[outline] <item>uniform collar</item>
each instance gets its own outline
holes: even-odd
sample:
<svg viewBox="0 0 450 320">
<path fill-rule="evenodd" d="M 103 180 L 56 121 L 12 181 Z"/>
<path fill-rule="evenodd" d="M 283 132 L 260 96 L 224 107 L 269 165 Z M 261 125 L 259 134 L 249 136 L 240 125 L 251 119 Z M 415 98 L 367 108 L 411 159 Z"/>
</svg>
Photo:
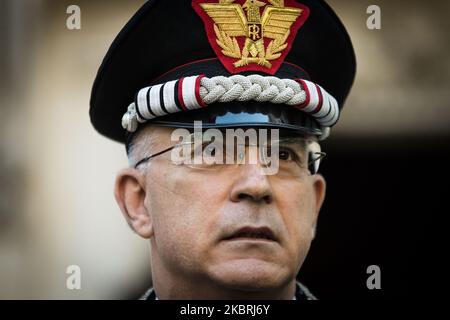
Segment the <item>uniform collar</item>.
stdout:
<svg viewBox="0 0 450 320">
<path fill-rule="evenodd" d="M 310 292 L 308 288 L 301 283 L 297 281 L 296 284 L 296 290 L 295 295 L 292 300 L 317 300 L 317 298 Z M 154 287 L 150 287 L 140 299 L 141 300 L 159 300 L 153 288 Z"/>
</svg>

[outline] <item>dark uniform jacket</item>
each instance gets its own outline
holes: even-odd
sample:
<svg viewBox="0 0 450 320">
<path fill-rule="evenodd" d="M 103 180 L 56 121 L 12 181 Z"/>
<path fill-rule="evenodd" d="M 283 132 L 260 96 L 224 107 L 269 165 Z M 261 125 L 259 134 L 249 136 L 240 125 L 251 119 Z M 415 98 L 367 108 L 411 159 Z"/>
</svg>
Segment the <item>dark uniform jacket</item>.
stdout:
<svg viewBox="0 0 450 320">
<path fill-rule="evenodd" d="M 308 289 L 308 288 L 299 282 L 297 282 L 296 287 L 295 298 L 294 296 L 293 300 L 317 300 L 317 299 Z M 158 299 L 153 288 L 149 288 L 146 292 L 140 299 L 141 300 L 156 300 Z"/>
</svg>

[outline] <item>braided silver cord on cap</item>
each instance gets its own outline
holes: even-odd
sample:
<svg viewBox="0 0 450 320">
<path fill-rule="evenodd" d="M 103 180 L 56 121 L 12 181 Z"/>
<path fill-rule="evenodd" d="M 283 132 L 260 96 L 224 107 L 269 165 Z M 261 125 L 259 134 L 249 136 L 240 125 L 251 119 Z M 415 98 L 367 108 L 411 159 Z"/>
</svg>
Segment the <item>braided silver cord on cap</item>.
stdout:
<svg viewBox="0 0 450 320">
<path fill-rule="evenodd" d="M 260 102 L 267 102 L 279 104 L 296 105 L 304 103 L 306 98 L 306 93 L 296 81 L 288 79 L 280 79 L 276 77 L 265 77 L 258 75 L 243 76 L 241 75 L 235 75 L 230 77 L 218 76 L 211 78 L 204 77 L 201 79 L 200 96 L 206 104 L 211 104 L 215 102 L 247 101 L 254 100 Z"/>
<path fill-rule="evenodd" d="M 136 107 L 135 103 L 131 103 L 128 107 L 127 112 L 123 115 L 122 120 L 122 127 L 129 132 L 133 132 L 137 130 L 138 125 L 138 121 L 137 116 Z"/>
<path fill-rule="evenodd" d="M 297 81 L 289 79 L 282 79 L 271 76 L 251 75 L 247 76 L 239 75 L 234 75 L 229 77 L 219 76 L 209 78 L 202 76 L 193 76 L 171 81 L 163 84 L 147 87 L 140 90 L 135 101 L 129 105 L 127 111 L 122 118 L 122 127 L 129 132 L 136 131 L 139 123 L 143 123 L 158 116 L 181 111 L 179 103 L 172 97 L 177 96 L 179 100 L 183 100 L 182 106 L 184 110 L 197 109 L 218 102 L 224 103 L 234 101 L 252 101 L 291 105 L 312 115 L 322 127 L 322 134 L 318 140 L 325 140 L 329 135 L 331 126 L 337 121 L 339 110 L 335 99 L 319 86 L 305 80 L 299 80 L 301 84 Z M 322 98 L 326 103 L 319 102 L 319 94 Z M 179 88 L 174 85 L 178 82 Z"/>
</svg>

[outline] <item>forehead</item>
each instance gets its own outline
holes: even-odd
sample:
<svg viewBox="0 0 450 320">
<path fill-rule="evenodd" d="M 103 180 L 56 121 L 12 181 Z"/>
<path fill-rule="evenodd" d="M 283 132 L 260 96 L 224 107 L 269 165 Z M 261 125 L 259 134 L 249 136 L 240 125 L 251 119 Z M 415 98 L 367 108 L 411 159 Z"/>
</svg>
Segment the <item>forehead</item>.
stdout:
<svg viewBox="0 0 450 320">
<path fill-rule="evenodd" d="M 256 136 L 265 135 L 269 137 L 273 136 L 273 130 L 276 130 L 279 137 L 282 138 L 296 137 L 311 140 L 316 138 L 315 136 L 302 133 L 287 129 L 256 127 L 245 127 L 241 128 L 207 128 L 196 130 L 195 132 L 202 132 L 204 137 L 209 137 L 219 132 L 220 132 L 224 138 L 227 135 L 237 135 L 249 136 L 256 133 Z M 179 128 L 167 127 L 151 125 L 147 125 L 129 137 L 130 142 L 134 142 L 142 138 L 154 137 L 155 142 L 162 141 L 170 141 L 173 132 L 181 129 L 188 134 L 195 133 L 193 128 Z"/>
<path fill-rule="evenodd" d="M 275 136 L 272 130 L 278 130 L 277 134 L 279 138 L 285 139 L 292 138 L 303 138 L 295 141 L 304 140 L 315 140 L 316 136 L 307 135 L 291 130 L 286 129 L 254 127 L 248 128 L 233 128 L 207 129 L 197 131 L 202 133 L 208 139 L 216 133 L 217 135 L 219 132 L 226 141 L 227 134 L 231 136 L 238 136 L 243 134 L 242 138 L 247 138 L 252 135 L 259 139 L 261 136 L 265 136 L 269 140 Z M 171 138 L 173 133 L 180 128 L 165 127 L 152 125 L 149 124 L 145 126 L 128 138 L 127 148 L 127 152 L 129 152 L 130 147 L 139 143 L 143 143 L 146 145 L 157 147 L 166 147 L 175 141 Z M 183 129 L 186 134 L 190 134 L 194 133 L 194 129 Z"/>
</svg>

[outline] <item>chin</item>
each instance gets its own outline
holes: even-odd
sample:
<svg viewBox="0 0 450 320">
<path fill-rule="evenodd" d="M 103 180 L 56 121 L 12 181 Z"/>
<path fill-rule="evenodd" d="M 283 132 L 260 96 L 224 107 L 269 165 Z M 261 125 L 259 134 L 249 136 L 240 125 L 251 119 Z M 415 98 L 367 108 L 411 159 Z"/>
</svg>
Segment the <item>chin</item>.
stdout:
<svg viewBox="0 0 450 320">
<path fill-rule="evenodd" d="M 211 269 L 211 276 L 216 282 L 229 289 L 245 291 L 255 291 L 273 289 L 280 287 L 288 283 L 290 279 L 295 278 L 295 275 L 292 275 L 286 267 L 278 264 L 257 259 L 237 259 L 239 260 L 228 261 Z"/>
</svg>

